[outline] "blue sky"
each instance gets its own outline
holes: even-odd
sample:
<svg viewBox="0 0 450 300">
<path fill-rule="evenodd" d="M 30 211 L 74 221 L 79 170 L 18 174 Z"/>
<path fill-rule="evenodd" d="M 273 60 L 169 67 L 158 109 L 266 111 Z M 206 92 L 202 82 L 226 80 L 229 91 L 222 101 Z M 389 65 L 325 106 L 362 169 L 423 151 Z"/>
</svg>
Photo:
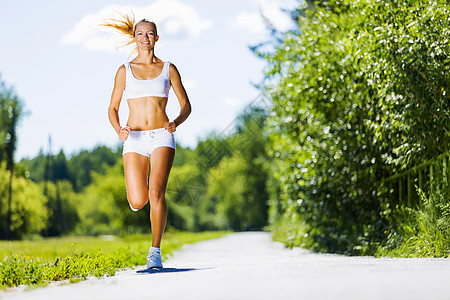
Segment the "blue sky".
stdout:
<svg viewBox="0 0 450 300">
<path fill-rule="evenodd" d="M 0 62 L 1 79 L 14 89 L 23 102 L 28 113 L 19 124 L 16 160 L 34 156 L 42 149 L 48 152 L 48 136 L 52 136 L 52 153 L 63 149 L 67 155 L 99 145 L 115 146 L 120 143 L 106 116 L 117 68 L 129 59 L 128 49 L 115 49 L 120 42 L 117 35 L 101 31 L 95 25 L 101 18 L 114 17 L 114 10 L 129 11 L 131 5 L 137 19 L 144 17 L 156 21 L 160 38 L 156 51 L 156 55 L 175 64 L 179 70 L 193 107 L 193 111 L 188 120 L 177 129 L 176 138 L 181 145 L 193 147 L 210 132 L 224 130 L 244 106 L 259 94 L 252 84 L 260 81 L 265 63 L 251 53 L 247 46 L 269 39 L 260 16 L 261 11 L 279 30 L 286 30 L 294 26 L 280 8 L 292 9 L 298 4 L 298 0 L 247 0 L 209 1 L 205 0 L 111 1 L 52 1 L 48 0 L 34 1 L 15 0 L 2 3 Z M 171 91 L 167 112 L 171 120 L 179 114 L 179 103 Z M 120 107 L 121 124 L 125 126 L 128 110 L 125 98 Z"/>
</svg>

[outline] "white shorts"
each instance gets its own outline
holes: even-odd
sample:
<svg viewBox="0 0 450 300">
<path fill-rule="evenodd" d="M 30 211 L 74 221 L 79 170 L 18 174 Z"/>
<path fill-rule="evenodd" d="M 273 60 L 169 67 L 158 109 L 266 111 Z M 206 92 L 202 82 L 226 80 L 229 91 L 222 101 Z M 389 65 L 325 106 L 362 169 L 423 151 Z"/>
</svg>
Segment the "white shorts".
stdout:
<svg viewBox="0 0 450 300">
<path fill-rule="evenodd" d="M 154 150 L 159 147 L 168 147 L 176 149 L 174 135 L 173 133 L 169 133 L 164 127 L 156 129 L 143 131 L 133 131 L 129 132 L 128 138 L 124 141 L 123 146 L 123 154 L 132 152 L 149 157 Z"/>
</svg>

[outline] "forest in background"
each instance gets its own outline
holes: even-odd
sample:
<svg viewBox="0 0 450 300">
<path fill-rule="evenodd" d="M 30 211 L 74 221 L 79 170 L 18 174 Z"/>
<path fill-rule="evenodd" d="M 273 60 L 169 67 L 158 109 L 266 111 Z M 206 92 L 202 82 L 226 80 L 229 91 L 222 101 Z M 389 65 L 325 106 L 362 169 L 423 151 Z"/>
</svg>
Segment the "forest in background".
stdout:
<svg viewBox="0 0 450 300">
<path fill-rule="evenodd" d="M 149 204 L 138 212 L 132 212 L 127 204 L 121 145 L 113 149 L 105 146 L 98 146 L 91 150 L 84 150 L 67 157 L 62 150 L 56 154 L 41 152 L 33 159 L 23 159 L 15 165 L 13 185 L 13 197 L 11 205 L 11 238 L 26 238 L 34 235 L 53 236 L 72 234 L 94 235 L 103 234 L 149 233 Z M 262 230 L 267 224 L 267 204 L 268 194 L 264 188 L 267 175 L 263 164 L 266 157 L 262 128 L 267 113 L 263 107 L 249 106 L 224 132 L 212 132 L 208 138 L 199 142 L 195 149 L 184 148 L 178 144 L 174 163 L 171 171 L 166 194 L 169 209 L 167 226 L 172 229 L 188 231 L 223 230 Z M 9 173 L 4 163 L 0 167 L 2 206 L 7 208 Z M 2 209 L 0 213 L 1 228 L 6 228 L 7 210 Z"/>
<path fill-rule="evenodd" d="M 288 246 L 301 246 L 317 251 L 359 255 L 446 256 L 450 254 L 450 190 L 449 186 L 450 104 L 448 92 L 450 84 L 449 5 L 446 1 L 384 0 L 333 1 L 310 1 L 290 13 L 298 28 L 280 33 L 267 24 L 273 35 L 270 41 L 251 47 L 255 54 L 267 62 L 261 96 L 241 113 L 238 118 L 221 132 L 213 132 L 193 149 L 178 147 L 167 190 L 168 226 L 175 229 L 195 231 L 227 229 L 238 230 L 264 229 L 266 225 Z M 35 235 L 88 234 L 148 232 L 148 207 L 137 213 L 132 213 L 127 204 L 120 148 L 112 149 L 102 146 L 67 157 L 63 152 L 50 156 L 43 153 L 32 159 L 12 164 L 15 136 L 14 123 L 22 113 L 16 95 L 2 85 L 1 110 L 0 194 L 1 198 L 0 219 L 2 229 L 10 223 L 12 239 Z M 12 203 L 8 206 L 11 174 L 13 195 Z"/>
</svg>

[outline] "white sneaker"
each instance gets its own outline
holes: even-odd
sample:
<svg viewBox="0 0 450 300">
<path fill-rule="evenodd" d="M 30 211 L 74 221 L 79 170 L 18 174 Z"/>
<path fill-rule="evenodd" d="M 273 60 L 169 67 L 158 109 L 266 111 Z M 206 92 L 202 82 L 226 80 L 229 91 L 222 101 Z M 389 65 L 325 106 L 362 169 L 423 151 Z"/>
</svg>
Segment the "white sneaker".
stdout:
<svg viewBox="0 0 450 300">
<path fill-rule="evenodd" d="M 162 263 L 161 254 L 159 251 L 151 251 L 148 253 L 147 268 L 147 269 L 156 268 L 161 268 L 163 267 Z"/>
<path fill-rule="evenodd" d="M 133 208 L 131 204 L 129 202 L 129 205 L 131 209 L 131 210 L 137 212 L 135 211 L 139 211 L 139 209 L 137 209 Z"/>
</svg>

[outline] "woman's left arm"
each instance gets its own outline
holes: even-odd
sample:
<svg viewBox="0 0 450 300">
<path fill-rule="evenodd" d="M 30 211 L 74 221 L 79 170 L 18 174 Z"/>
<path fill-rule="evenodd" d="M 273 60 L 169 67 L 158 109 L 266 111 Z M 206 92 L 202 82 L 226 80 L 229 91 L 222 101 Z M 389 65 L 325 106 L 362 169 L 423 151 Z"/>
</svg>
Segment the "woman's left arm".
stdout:
<svg viewBox="0 0 450 300">
<path fill-rule="evenodd" d="M 174 132 L 176 127 L 185 121 L 191 112 L 191 105 L 186 92 L 183 85 L 181 81 L 181 77 L 175 65 L 171 64 L 169 70 L 170 81 L 173 89 L 177 97 L 180 104 L 181 110 L 179 116 L 172 121 L 174 122 L 166 122 L 165 127 L 170 132 Z"/>
</svg>

